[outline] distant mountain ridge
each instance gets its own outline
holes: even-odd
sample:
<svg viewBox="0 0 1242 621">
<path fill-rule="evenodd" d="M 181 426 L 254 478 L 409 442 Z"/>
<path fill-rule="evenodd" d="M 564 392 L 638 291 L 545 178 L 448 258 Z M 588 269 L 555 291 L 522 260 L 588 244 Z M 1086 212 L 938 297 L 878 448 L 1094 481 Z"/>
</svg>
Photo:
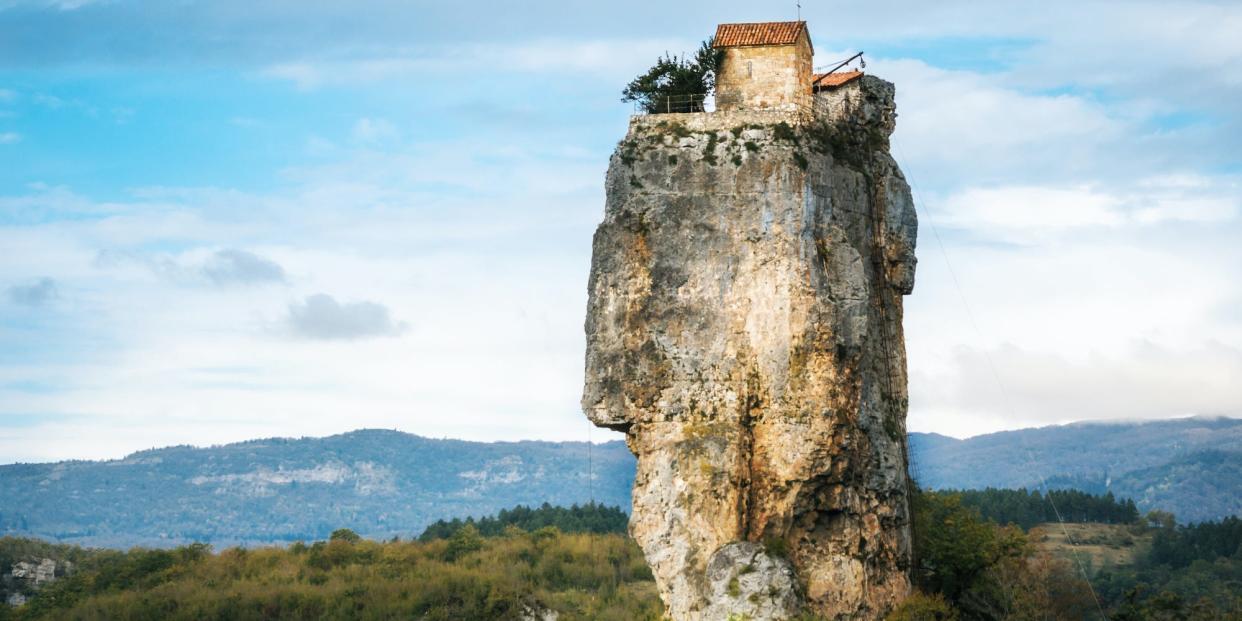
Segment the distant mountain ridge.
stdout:
<svg viewBox="0 0 1242 621">
<path fill-rule="evenodd" d="M 1142 510 L 1157 508 L 1173 511 L 1181 521 L 1200 521 L 1242 513 L 1242 419 L 1200 417 L 1138 422 L 1089 422 L 994 433 L 961 440 L 935 434 L 910 434 L 912 471 L 921 486 L 936 489 L 1018 488 L 1039 489 L 1042 477 L 1051 488 L 1072 488 L 1094 493 L 1110 491 L 1115 495 L 1134 499 Z"/>
<path fill-rule="evenodd" d="M 0 534 L 30 535 L 57 541 L 105 547 L 164 546 L 203 540 L 217 545 L 270 543 L 323 539 L 335 528 L 348 527 L 370 538 L 414 537 L 436 519 L 487 515 L 518 505 L 585 503 L 590 499 L 628 509 L 635 461 L 620 440 L 592 446 L 589 460 L 587 443 L 534 441 L 489 443 L 434 439 L 388 430 L 361 430 L 323 438 L 268 439 L 204 448 L 182 446 L 142 451 L 119 460 L 0 465 Z M 911 433 L 912 468 L 921 486 L 933 488 L 1038 487 L 1041 474 L 1049 485 L 1134 498 L 1142 509 L 1163 508 L 1193 522 L 1242 512 L 1242 419 L 1181 419 L 1141 423 L 1091 423 L 1004 432 L 960 440 L 934 434 Z"/>
<path fill-rule="evenodd" d="M 587 443 L 534 441 L 490 443 L 432 439 L 395 431 L 361 430 L 323 438 L 266 439 L 206 448 L 178 447 L 140 451 L 120 460 L 94 462 L 84 461 L 0 466 L 0 534 L 27 534 L 58 541 L 110 547 L 163 546 L 201 540 L 215 544 L 255 544 L 323 539 L 335 528 L 347 527 L 372 538 L 414 537 L 436 519 L 490 514 L 519 505 L 584 503 L 593 497 L 604 504 L 628 507 L 634 460 L 621 441 L 595 445 L 588 460 Z M 588 462 L 593 463 L 593 482 L 588 476 Z"/>
</svg>

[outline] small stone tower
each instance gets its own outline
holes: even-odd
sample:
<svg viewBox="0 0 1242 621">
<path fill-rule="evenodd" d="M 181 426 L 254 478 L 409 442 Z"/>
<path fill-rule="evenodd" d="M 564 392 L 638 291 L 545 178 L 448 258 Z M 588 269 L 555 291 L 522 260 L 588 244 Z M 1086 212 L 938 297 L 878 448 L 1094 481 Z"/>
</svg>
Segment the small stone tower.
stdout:
<svg viewBox="0 0 1242 621">
<path fill-rule="evenodd" d="M 716 109 L 721 111 L 738 110 L 794 110 L 810 108 L 812 101 L 813 48 L 805 21 L 788 22 L 736 23 L 718 25 L 714 41 L 714 47 L 724 52 L 716 83 Z"/>
</svg>

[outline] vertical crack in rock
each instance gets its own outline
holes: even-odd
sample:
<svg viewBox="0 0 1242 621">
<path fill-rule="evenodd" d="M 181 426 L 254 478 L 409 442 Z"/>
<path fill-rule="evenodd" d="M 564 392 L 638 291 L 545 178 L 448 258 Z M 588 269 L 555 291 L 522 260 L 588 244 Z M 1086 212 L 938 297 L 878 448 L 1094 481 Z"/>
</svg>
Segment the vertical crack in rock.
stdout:
<svg viewBox="0 0 1242 621">
<path fill-rule="evenodd" d="M 846 85 L 814 94 L 814 114 L 746 110 L 635 117 L 609 165 L 605 216 L 595 235 L 589 290 L 584 411 L 596 425 L 624 431 L 638 462 L 630 530 L 644 551 L 670 616 L 677 621 L 737 617 L 780 620 L 807 611 L 835 619 L 877 619 L 892 609 L 910 591 L 911 546 L 905 424 L 907 399 L 901 299 L 913 289 L 916 217 L 908 186 L 887 148 L 896 117 L 891 84 L 866 75 Z"/>
</svg>

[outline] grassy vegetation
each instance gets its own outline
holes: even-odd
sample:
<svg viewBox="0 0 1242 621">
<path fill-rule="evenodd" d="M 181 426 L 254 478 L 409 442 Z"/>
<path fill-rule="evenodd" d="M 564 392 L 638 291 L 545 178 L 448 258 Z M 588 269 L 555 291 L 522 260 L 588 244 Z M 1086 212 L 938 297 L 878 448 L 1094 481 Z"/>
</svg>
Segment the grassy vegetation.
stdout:
<svg viewBox="0 0 1242 621">
<path fill-rule="evenodd" d="M 563 619 L 656 620 L 662 612 L 652 577 L 635 543 L 617 532 L 624 516 L 617 508 L 592 506 L 519 508 L 479 520 L 439 522 L 428 529 L 421 541 L 370 541 L 342 528 L 324 542 L 252 549 L 232 548 L 216 552 L 201 544 L 166 550 L 93 550 L 14 538 L 0 538 L 0 564 L 41 557 L 74 562 L 74 572 L 39 591 L 21 608 L 0 607 L 0 620 L 71 619 L 517 619 L 550 608 Z M 918 591 L 889 620 L 1078 620 L 1102 618 L 1091 591 L 1072 554 L 1083 560 L 1108 618 L 1118 621 L 1146 619 L 1196 621 L 1242 619 L 1242 581 L 1242 522 L 1236 519 L 1179 527 L 1169 514 L 1156 513 L 1130 524 L 1071 524 L 1072 546 L 1058 525 L 1041 525 L 1028 532 L 987 519 L 958 493 L 919 493 L 914 501 L 918 566 L 913 571 Z M 764 543 L 772 554 L 788 554 L 788 543 L 777 538 Z M 567 534 L 555 525 L 585 532 Z"/>
<path fill-rule="evenodd" d="M 214 555 L 206 546 L 190 546 L 169 550 L 135 550 L 128 552 L 97 552 L 82 560 L 75 574 L 46 588 L 22 608 L 0 610 L 0 619 L 383 619 L 412 618 L 432 620 L 517 619 L 529 611 L 550 608 L 560 612 L 560 619 L 655 619 L 661 609 L 649 571 L 635 543 L 620 535 L 563 534 L 551 527 L 529 533 L 513 527 L 501 536 L 483 537 L 470 525 L 453 537 L 426 542 L 373 542 L 340 531 L 329 541 L 286 548 L 228 549 Z"/>
<path fill-rule="evenodd" d="M 1101 569 L 1131 565 L 1141 561 L 1150 550 L 1153 536 L 1147 529 L 1130 524 L 1126 525 L 1087 523 L 1048 523 L 1035 526 L 1029 532 L 1030 541 L 1040 549 L 1058 557 L 1082 564 L 1093 575 Z"/>
</svg>

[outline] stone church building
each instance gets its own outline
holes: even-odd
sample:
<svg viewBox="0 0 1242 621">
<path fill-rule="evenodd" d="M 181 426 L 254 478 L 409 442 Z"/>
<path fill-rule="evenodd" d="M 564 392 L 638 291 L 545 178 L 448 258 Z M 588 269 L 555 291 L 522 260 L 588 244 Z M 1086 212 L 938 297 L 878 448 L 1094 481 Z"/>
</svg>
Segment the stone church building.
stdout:
<svg viewBox="0 0 1242 621">
<path fill-rule="evenodd" d="M 718 25 L 713 45 L 724 54 L 716 79 L 716 110 L 721 111 L 744 110 L 778 110 L 797 111 L 811 109 L 814 92 L 837 87 L 853 81 L 862 76 L 860 71 L 816 75 L 813 69 L 813 46 L 805 20 L 788 22 L 734 23 Z"/>
</svg>

